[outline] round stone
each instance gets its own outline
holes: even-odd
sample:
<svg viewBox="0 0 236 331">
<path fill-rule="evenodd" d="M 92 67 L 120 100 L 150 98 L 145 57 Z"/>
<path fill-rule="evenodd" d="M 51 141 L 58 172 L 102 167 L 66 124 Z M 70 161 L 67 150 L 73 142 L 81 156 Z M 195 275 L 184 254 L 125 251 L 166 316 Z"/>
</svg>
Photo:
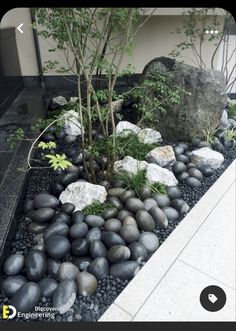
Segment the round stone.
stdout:
<svg viewBox="0 0 236 331">
<path fill-rule="evenodd" d="M 41 208 L 33 211 L 32 212 L 31 216 L 33 221 L 40 223 L 44 223 L 49 221 L 50 220 L 51 220 L 55 213 L 54 209 L 46 207 L 45 208 Z"/>
<path fill-rule="evenodd" d="M 108 181 L 102 181 L 98 183 L 100 184 L 98 185 L 104 186 L 107 191 L 108 191 L 111 185 L 110 184 Z"/>
<path fill-rule="evenodd" d="M 145 208 L 144 204 L 140 199 L 136 198 L 129 198 L 126 202 L 126 208 L 130 211 L 135 213 L 139 210 L 144 210 Z"/>
<path fill-rule="evenodd" d="M 193 177 L 198 179 L 201 180 L 203 179 L 203 176 L 200 170 L 196 168 L 190 168 L 188 171 L 190 177 Z"/>
<path fill-rule="evenodd" d="M 84 221 L 85 217 L 85 216 L 82 211 L 78 210 L 80 211 L 76 211 L 72 214 L 71 218 L 73 223 L 80 223 Z"/>
<path fill-rule="evenodd" d="M 199 148 L 206 147 L 211 148 L 211 144 L 206 141 L 201 141 L 198 146 Z"/>
<path fill-rule="evenodd" d="M 130 244 L 129 247 L 131 254 L 130 259 L 136 261 L 139 263 L 146 260 L 147 258 L 148 253 L 146 248 L 142 243 L 138 242 L 134 242 Z"/>
<path fill-rule="evenodd" d="M 78 178 L 79 174 L 76 172 L 68 172 L 63 174 L 58 177 L 58 181 L 61 185 L 66 186 L 67 186 L 72 183 L 76 181 Z"/>
<path fill-rule="evenodd" d="M 1 289 L 7 297 L 11 297 L 10 298 L 15 295 L 16 292 L 27 282 L 26 278 L 20 275 L 16 275 L 18 276 L 12 276 L 8 277 L 1 282 Z"/>
<path fill-rule="evenodd" d="M 201 186 L 201 184 L 200 180 L 196 179 L 198 178 L 193 177 L 189 177 L 186 179 L 186 183 L 188 186 L 196 188 Z"/>
<path fill-rule="evenodd" d="M 76 282 L 73 280 L 66 279 L 60 283 L 57 287 L 53 294 L 52 301 L 52 305 L 58 309 L 59 314 L 63 314 L 70 310 L 70 309 L 73 305 L 75 301 L 77 293 L 77 289 Z"/>
<path fill-rule="evenodd" d="M 57 281 L 51 278 L 42 278 L 38 283 L 39 286 L 41 291 L 41 296 L 43 297 L 50 298 L 52 296 L 58 285 Z"/>
<path fill-rule="evenodd" d="M 200 169 L 203 175 L 203 176 L 208 177 L 212 176 L 214 174 L 214 170 L 209 166 L 202 166 L 201 169 Z"/>
<path fill-rule="evenodd" d="M 157 203 L 159 208 L 161 208 L 169 206 L 170 202 L 170 201 L 169 197 L 163 194 L 159 193 L 155 193 L 151 195 L 153 196 L 152 197 Z"/>
<path fill-rule="evenodd" d="M 119 211 L 117 215 L 117 218 L 121 221 L 125 220 L 123 219 L 126 218 L 128 216 L 134 216 L 132 215 L 134 214 L 129 211 L 125 209 L 123 209 Z"/>
<path fill-rule="evenodd" d="M 93 294 L 96 290 L 98 285 L 97 280 L 94 275 L 85 271 L 84 271 L 80 273 L 79 273 L 76 278 L 78 290 L 78 293 L 83 296 L 87 296 Z"/>
<path fill-rule="evenodd" d="M 130 225 L 137 227 L 138 227 L 137 223 L 134 217 L 130 216 L 126 216 L 123 221 L 123 223 L 122 221 L 123 226 Z"/>
<path fill-rule="evenodd" d="M 67 213 L 60 211 L 62 212 L 60 212 L 56 214 L 55 215 L 52 220 L 52 222 L 61 222 L 65 223 L 69 225 L 71 223 L 71 219 L 69 215 Z"/>
<path fill-rule="evenodd" d="M 75 280 L 76 277 L 79 272 L 79 269 L 73 263 L 69 262 L 63 262 L 60 266 L 58 270 L 58 274 L 57 275 L 59 280 L 62 281 L 66 279 Z"/>
<path fill-rule="evenodd" d="M 125 243 L 121 236 L 116 233 L 112 231 L 106 231 L 108 232 L 103 232 L 102 236 L 102 240 L 108 248 L 113 247 L 111 246 L 122 244 L 120 245 L 125 245 Z"/>
<path fill-rule="evenodd" d="M 115 245 L 111 247 L 108 252 L 107 257 L 110 263 L 116 263 L 128 260 L 130 257 L 130 251 L 128 247 L 123 245 Z"/>
<path fill-rule="evenodd" d="M 140 268 L 138 263 L 135 261 L 131 261 L 124 261 L 119 263 L 113 264 L 110 267 L 109 273 L 114 277 L 117 277 L 123 280 L 129 279 L 127 280 L 129 280 L 133 278 L 138 272 Z"/>
<path fill-rule="evenodd" d="M 11 276 L 18 274 L 22 269 L 24 266 L 25 260 L 23 255 L 19 254 L 12 254 L 14 255 L 10 255 L 6 260 L 3 267 L 3 270 L 6 275 Z"/>
<path fill-rule="evenodd" d="M 106 258 L 104 257 L 98 257 L 91 262 L 88 267 L 88 272 L 92 274 L 97 278 L 95 279 L 101 279 L 107 276 L 109 271 L 109 264 Z"/>
<path fill-rule="evenodd" d="M 58 269 L 59 269 L 61 262 L 59 260 L 51 259 L 53 258 L 48 258 L 47 261 L 47 271 L 48 275 L 52 276 L 53 278 L 57 278 Z"/>
<path fill-rule="evenodd" d="M 61 211 L 66 213 L 70 215 L 74 212 L 75 208 L 75 205 L 72 203 L 69 202 L 62 204 L 61 209 Z"/>
<path fill-rule="evenodd" d="M 187 170 L 187 169 L 186 165 L 182 162 L 181 161 L 177 161 L 173 164 L 172 169 L 173 173 L 176 174 L 176 175 L 181 173 Z"/>
<path fill-rule="evenodd" d="M 119 232 L 121 228 L 122 224 L 120 220 L 113 218 L 111 218 L 107 220 L 104 224 L 104 230 L 106 231 L 110 231 Z"/>
<path fill-rule="evenodd" d="M 146 186 L 144 187 L 143 187 L 138 191 L 138 195 L 139 197 L 142 201 L 150 197 L 151 195 L 151 191 L 150 187 Z"/>
<path fill-rule="evenodd" d="M 182 142 L 177 145 L 177 146 L 183 149 L 185 153 L 189 148 L 189 147 L 187 143 L 184 143 Z"/>
<path fill-rule="evenodd" d="M 149 198 L 147 199 L 146 199 L 143 201 L 145 208 L 146 211 L 148 211 L 153 207 L 157 207 L 158 205 L 156 201 L 157 200 L 152 199 L 154 198 Z"/>
<path fill-rule="evenodd" d="M 195 147 L 199 147 L 199 145 L 201 141 L 199 138 L 192 138 L 192 146 Z"/>
<path fill-rule="evenodd" d="M 35 209 L 46 208 L 51 208 L 53 209 L 59 206 L 60 202 L 56 197 L 47 193 L 41 193 L 36 195 L 33 201 L 33 204 Z"/>
<path fill-rule="evenodd" d="M 119 197 L 123 194 L 121 193 L 124 193 L 125 189 L 123 188 L 117 187 L 119 188 L 112 188 L 108 190 L 108 195 L 111 196 Z"/>
<path fill-rule="evenodd" d="M 191 162 L 190 162 L 186 165 L 187 167 L 187 169 L 194 168 L 196 168 L 196 164 L 195 164 Z"/>
<path fill-rule="evenodd" d="M 93 240 L 90 244 L 90 253 L 91 255 L 94 259 L 98 257 L 106 257 L 107 253 L 107 250 L 105 246 L 101 240 Z"/>
<path fill-rule="evenodd" d="M 41 251 L 33 249 L 29 251 L 25 258 L 25 266 L 27 278 L 32 281 L 38 281 L 42 278 L 45 273 L 47 268 L 47 264 L 46 255 Z"/>
<path fill-rule="evenodd" d="M 135 195 L 135 191 L 133 190 L 125 190 L 124 192 L 120 197 L 121 202 L 125 203 L 128 199 L 134 197 Z"/>
<path fill-rule="evenodd" d="M 158 249 L 159 245 L 159 241 L 158 237 L 154 234 L 149 232 L 144 232 L 140 234 L 139 241 L 142 245 L 143 244 L 149 253 L 153 253 Z"/>
<path fill-rule="evenodd" d="M 50 191 L 55 197 L 59 197 L 60 195 L 64 190 L 64 186 L 56 182 L 52 183 L 52 184 L 50 188 Z"/>
<path fill-rule="evenodd" d="M 71 238 L 76 239 L 85 237 L 88 232 L 88 225 L 86 223 L 82 222 L 81 223 L 77 223 L 72 225 L 69 232 Z"/>
<path fill-rule="evenodd" d="M 176 156 L 176 160 L 182 162 L 186 164 L 189 162 L 189 157 L 183 154 L 178 155 Z"/>
<path fill-rule="evenodd" d="M 125 240 L 126 243 L 130 243 L 138 240 L 140 234 L 138 228 L 136 226 L 130 225 L 125 225 L 121 227 L 120 233 L 121 237 Z"/>
<path fill-rule="evenodd" d="M 86 239 L 88 243 L 92 242 L 94 240 L 100 240 L 102 237 L 102 233 L 100 229 L 101 228 L 95 227 L 91 229 L 90 229 L 86 236 Z"/>
<path fill-rule="evenodd" d="M 175 154 L 178 155 L 183 154 L 184 153 L 184 149 L 180 146 L 178 145 L 173 148 Z"/>
<path fill-rule="evenodd" d="M 28 282 L 21 286 L 19 290 L 15 293 L 10 302 L 10 304 L 16 308 L 17 312 L 29 312 L 37 305 L 39 301 L 41 296 L 41 292 L 40 288 L 36 283 L 32 282 Z"/>
<path fill-rule="evenodd" d="M 85 218 L 85 222 L 89 225 L 87 226 L 94 227 L 100 227 L 104 225 L 105 221 L 103 217 L 95 215 L 87 215 Z"/>
<path fill-rule="evenodd" d="M 45 244 L 41 243 L 40 244 L 36 244 L 36 245 L 32 247 L 32 249 L 37 250 L 44 252 L 45 252 Z"/>
<path fill-rule="evenodd" d="M 115 197 L 111 196 L 113 197 L 109 197 L 108 200 L 109 203 L 118 210 L 121 210 L 123 208 L 123 204 L 121 202 L 119 198 Z"/>
<path fill-rule="evenodd" d="M 85 256 L 81 257 L 73 257 L 72 261 L 79 269 L 81 271 L 87 270 L 88 267 L 92 261 L 92 258 L 89 256 Z"/>
<path fill-rule="evenodd" d="M 57 223 L 52 223 L 46 230 L 44 233 L 43 238 L 45 242 L 47 241 L 50 236 L 55 235 L 67 236 L 69 231 L 69 228 L 67 224 L 63 222 L 55 222 Z"/>
<path fill-rule="evenodd" d="M 43 232 L 47 229 L 48 225 L 47 223 L 41 223 L 31 222 L 28 226 L 27 228 L 29 232 L 34 234 L 38 234 Z"/>
<path fill-rule="evenodd" d="M 116 216 L 118 212 L 119 211 L 115 208 L 111 208 L 107 209 L 103 212 L 102 217 L 106 220 L 110 218 L 112 218 L 116 217 Z"/>
<path fill-rule="evenodd" d="M 189 173 L 188 172 L 184 172 L 182 173 L 181 174 L 177 176 L 177 179 L 182 182 L 182 181 L 187 180 L 185 179 L 189 177 Z"/>
<path fill-rule="evenodd" d="M 26 214 L 30 211 L 34 209 L 34 205 L 33 200 L 28 200 L 24 201 L 23 207 L 22 209 L 24 214 Z"/>
<path fill-rule="evenodd" d="M 167 228 L 168 224 L 168 220 L 164 212 L 158 207 L 154 207 L 149 210 L 151 211 L 149 211 L 154 220 L 157 225 L 163 228 Z"/>
<path fill-rule="evenodd" d="M 89 245 L 86 239 L 82 238 L 80 238 L 72 241 L 71 247 L 71 251 L 73 255 L 79 256 L 83 256 L 87 254 L 89 250 Z"/>
<path fill-rule="evenodd" d="M 169 222 L 172 222 L 178 220 L 179 216 L 179 214 L 177 210 L 171 207 L 165 207 L 162 209 L 166 216 Z"/>
<path fill-rule="evenodd" d="M 71 245 L 68 239 L 60 235 L 53 235 L 49 237 L 49 238 L 46 242 L 46 251 L 50 257 L 54 258 L 55 259 L 61 259 L 63 258 L 69 253 Z"/>
<path fill-rule="evenodd" d="M 169 187 L 167 187 L 167 192 L 170 199 L 174 199 L 181 198 L 181 191 L 177 188 L 179 187 L 173 186 Z"/>
<path fill-rule="evenodd" d="M 141 230 L 148 231 L 152 231 L 156 228 L 155 223 L 151 215 L 145 210 L 139 210 L 136 214 L 136 219 L 138 226 Z"/>
<path fill-rule="evenodd" d="M 72 162 L 73 164 L 77 166 L 82 164 L 83 162 L 83 153 L 76 153 L 73 155 Z"/>
<path fill-rule="evenodd" d="M 171 207 L 172 207 L 179 211 L 181 215 L 182 214 L 186 214 L 189 210 L 189 205 L 182 199 L 173 199 L 171 203 Z"/>
</svg>

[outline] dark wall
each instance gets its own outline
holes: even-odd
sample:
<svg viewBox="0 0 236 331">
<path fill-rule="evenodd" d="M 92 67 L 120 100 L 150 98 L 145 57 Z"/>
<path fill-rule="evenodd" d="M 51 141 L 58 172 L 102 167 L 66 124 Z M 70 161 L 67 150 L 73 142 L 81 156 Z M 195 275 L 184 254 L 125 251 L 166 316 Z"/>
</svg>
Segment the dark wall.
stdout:
<svg viewBox="0 0 236 331">
<path fill-rule="evenodd" d="M 23 80 L 22 80 L 20 67 L 17 48 L 15 34 L 15 28 L 10 28 L 8 29 L 1 29 L 0 32 L 0 117 L 4 113 L 7 108 L 12 102 L 19 92 L 23 87 Z"/>
</svg>

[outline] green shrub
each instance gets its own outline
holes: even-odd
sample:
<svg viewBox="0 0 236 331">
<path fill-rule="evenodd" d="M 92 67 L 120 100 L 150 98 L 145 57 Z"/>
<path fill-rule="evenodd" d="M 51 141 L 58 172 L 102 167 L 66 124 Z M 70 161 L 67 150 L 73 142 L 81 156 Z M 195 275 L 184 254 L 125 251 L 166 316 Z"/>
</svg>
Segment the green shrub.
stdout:
<svg viewBox="0 0 236 331">
<path fill-rule="evenodd" d="M 167 193 L 166 186 L 164 184 L 157 182 L 158 183 L 154 183 L 150 185 L 150 188 L 153 193 L 160 193 L 166 195 L 167 195 Z"/>
<path fill-rule="evenodd" d="M 235 116 L 236 116 L 236 103 L 232 104 L 232 102 L 229 106 L 229 109 L 228 114 L 229 118 L 231 118 Z"/>
<path fill-rule="evenodd" d="M 139 190 L 145 186 L 146 186 L 147 181 L 146 176 L 146 174 L 144 170 L 138 170 L 136 174 L 133 174 L 131 175 L 125 172 L 121 173 L 117 175 L 114 175 L 114 179 L 117 180 L 121 180 L 124 184 L 125 189 L 127 189 L 134 190 L 138 197 L 139 195 Z"/>
<path fill-rule="evenodd" d="M 101 216 L 105 210 L 106 210 L 113 207 L 110 203 L 104 202 L 106 203 L 95 202 L 94 203 L 87 206 L 82 210 L 85 216 L 90 215 L 97 215 Z"/>
<path fill-rule="evenodd" d="M 234 140 L 236 136 L 236 132 L 232 129 L 231 130 L 229 129 L 227 130 L 226 130 L 224 134 L 225 140 L 231 142 L 229 141 L 234 141 Z"/>
</svg>

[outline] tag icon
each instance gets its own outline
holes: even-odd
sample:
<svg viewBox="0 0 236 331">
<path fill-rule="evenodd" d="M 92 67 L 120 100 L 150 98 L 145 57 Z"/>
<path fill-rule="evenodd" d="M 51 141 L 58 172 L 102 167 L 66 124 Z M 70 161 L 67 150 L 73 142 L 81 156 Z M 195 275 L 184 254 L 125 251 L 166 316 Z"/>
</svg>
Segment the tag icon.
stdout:
<svg viewBox="0 0 236 331">
<path fill-rule="evenodd" d="M 211 294 L 208 295 L 208 299 L 213 303 L 215 303 L 218 299 L 215 295 L 211 293 Z"/>
</svg>

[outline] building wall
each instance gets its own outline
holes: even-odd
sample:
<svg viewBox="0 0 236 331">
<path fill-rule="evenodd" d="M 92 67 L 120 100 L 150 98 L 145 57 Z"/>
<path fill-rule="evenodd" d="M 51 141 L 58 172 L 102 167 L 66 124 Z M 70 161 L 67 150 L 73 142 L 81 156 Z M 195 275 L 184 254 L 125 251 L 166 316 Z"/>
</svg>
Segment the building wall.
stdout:
<svg viewBox="0 0 236 331">
<path fill-rule="evenodd" d="M 183 41 L 184 36 L 180 34 L 173 34 L 176 30 L 176 28 L 181 27 L 182 16 L 178 15 L 174 15 L 174 9 L 170 8 L 170 15 L 168 15 L 168 8 L 158 9 L 155 16 L 151 17 L 149 21 L 141 28 L 135 38 L 134 43 L 135 47 L 132 56 L 126 56 L 122 64 L 123 67 L 130 63 L 134 65 L 136 73 L 141 73 L 144 67 L 148 62 L 156 57 L 163 56 L 168 56 L 178 42 Z M 22 75 L 25 76 L 38 76 L 38 68 L 33 33 L 31 25 L 31 18 L 29 8 L 18 8 L 10 11 L 3 17 L 1 24 L 1 28 L 17 27 L 21 22 L 24 23 L 23 29 L 25 34 L 21 34 L 16 30 L 16 39 Z M 49 49 L 54 47 L 54 44 L 52 40 L 46 40 L 39 37 L 39 41 L 42 63 L 49 59 L 58 61 L 61 66 L 65 66 L 66 63 L 62 54 L 58 52 L 56 53 L 49 52 Z M 203 49 L 203 57 L 208 67 L 210 66 L 210 60 L 213 49 L 212 43 L 206 43 Z M 187 63 L 195 65 L 191 51 L 186 51 L 183 60 Z M 51 70 L 46 75 L 58 75 L 55 71 Z M 223 16 L 221 16 L 222 22 L 223 24 Z M 157 16 L 161 14 L 162 12 L 162 16 Z"/>
</svg>

